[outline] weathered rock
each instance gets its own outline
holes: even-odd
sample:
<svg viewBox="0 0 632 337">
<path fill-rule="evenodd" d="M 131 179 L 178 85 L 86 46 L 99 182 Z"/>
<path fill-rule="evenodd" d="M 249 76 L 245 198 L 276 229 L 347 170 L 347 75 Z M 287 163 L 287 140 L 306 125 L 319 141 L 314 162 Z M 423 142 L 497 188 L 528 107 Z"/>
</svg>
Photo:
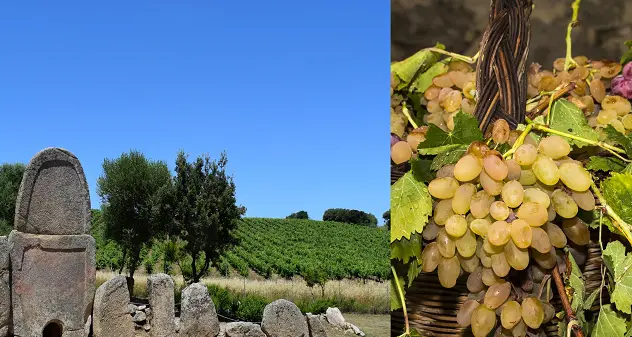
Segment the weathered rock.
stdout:
<svg viewBox="0 0 632 337">
<path fill-rule="evenodd" d="M 148 276 L 147 285 L 149 299 L 149 305 L 152 309 L 152 314 L 150 318 L 151 324 L 151 328 L 150 332 L 152 337 L 171 337 L 175 335 L 174 290 L 174 283 L 171 277 L 166 274 L 156 274 Z"/>
<path fill-rule="evenodd" d="M 327 335 L 326 331 L 323 326 L 319 317 L 319 316 L 312 315 L 307 313 L 306 318 L 307 320 L 310 333 L 310 337 L 327 337 Z"/>
<path fill-rule="evenodd" d="M 328 308 L 326 311 L 326 316 L 327 320 L 331 325 L 344 329 L 346 328 L 346 322 L 342 314 L 338 308 Z"/>
<path fill-rule="evenodd" d="M 264 333 L 259 325 L 253 323 L 245 322 L 232 322 L 225 325 L 225 337 L 267 337 L 265 333 Z"/>
<path fill-rule="evenodd" d="M 365 335 L 365 333 L 363 332 L 356 326 L 355 325 L 348 322 L 346 324 L 347 329 L 349 329 L 353 331 L 353 333 L 359 336 L 364 337 Z"/>
<path fill-rule="evenodd" d="M 18 336 L 39 336 L 46 325 L 57 320 L 64 327 L 64 336 L 75 334 L 80 336 L 91 313 L 95 290 L 96 267 L 95 262 L 95 241 L 90 235 L 35 235 L 12 231 L 9 237 L 11 248 L 12 280 L 12 305 L 14 334 Z"/>
<path fill-rule="evenodd" d="M 134 327 L 129 316 L 129 309 L 128 304 L 130 299 L 125 276 L 121 275 L 107 281 L 98 288 L 95 295 L 93 314 L 93 331 L 94 337 L 106 337 L 113 336 L 130 337 L 134 335 Z"/>
<path fill-rule="evenodd" d="M 147 317 L 144 311 L 137 311 L 133 317 L 132 320 L 133 322 L 140 323 L 146 321 Z"/>
<path fill-rule="evenodd" d="M 9 325 L 10 323 L 11 301 L 11 290 L 9 270 L 10 263 L 9 256 L 9 246 L 7 238 L 8 237 L 0 236 L 0 337 L 4 337 L 8 336 Z"/>
<path fill-rule="evenodd" d="M 138 309 L 138 307 L 136 305 L 132 304 L 128 304 L 127 309 L 127 310 L 130 315 L 134 315 Z"/>
<path fill-rule="evenodd" d="M 180 336 L 185 337 L 192 337 L 203 336 L 214 337 L 218 335 L 220 328 L 218 317 L 215 308 L 214 304 L 208 292 L 207 287 L 200 283 L 194 283 L 185 288 L 182 293 L 181 311 L 180 320 Z"/>
<path fill-rule="evenodd" d="M 309 337 L 309 331 L 306 320 L 297 306 L 293 303 L 284 299 L 279 299 L 267 305 L 264 309 L 261 328 L 270 337 Z"/>
<path fill-rule="evenodd" d="M 89 234 L 90 218 L 90 203 L 88 187 L 82 167 L 77 158 L 68 151 L 58 148 L 48 148 L 41 151 L 32 158 L 26 168 L 19 191 L 17 199 L 15 219 L 15 229 L 24 233 L 58 235 Z"/>
</svg>

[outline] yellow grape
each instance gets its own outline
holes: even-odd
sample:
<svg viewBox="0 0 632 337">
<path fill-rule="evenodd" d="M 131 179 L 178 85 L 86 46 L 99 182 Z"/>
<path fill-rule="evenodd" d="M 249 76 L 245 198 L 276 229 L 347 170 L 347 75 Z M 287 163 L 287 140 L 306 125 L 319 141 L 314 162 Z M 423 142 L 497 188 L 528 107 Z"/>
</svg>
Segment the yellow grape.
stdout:
<svg viewBox="0 0 632 337">
<path fill-rule="evenodd" d="M 482 274 L 483 268 L 478 267 L 478 268 L 469 275 L 466 282 L 467 289 L 472 293 L 476 293 L 481 291 L 485 289 L 485 285 L 482 280 Z"/>
<path fill-rule="evenodd" d="M 436 269 L 442 257 L 438 250 L 438 246 L 436 242 L 432 242 L 425 247 L 422 252 L 421 258 L 422 266 L 422 271 L 427 273 L 432 272 Z"/>
<path fill-rule="evenodd" d="M 542 323 L 544 319 L 544 312 L 541 301 L 534 297 L 530 297 L 523 300 L 521 305 L 522 311 L 522 317 L 526 325 L 533 329 L 538 329 Z"/>
<path fill-rule="evenodd" d="M 438 170 L 436 174 L 436 178 L 439 178 L 450 177 L 454 178 L 454 169 L 455 165 L 454 164 L 450 164 L 450 165 L 443 166 L 442 168 Z"/>
<path fill-rule="evenodd" d="M 504 277 L 507 276 L 511 268 L 505 256 L 504 252 L 499 252 L 501 253 L 493 254 L 491 257 L 492 265 L 492 269 L 496 275 L 500 277 Z"/>
<path fill-rule="evenodd" d="M 488 231 L 488 235 L 487 237 L 490 243 L 496 246 L 502 246 L 509 241 L 511 236 L 511 232 L 510 227 L 508 223 L 504 221 L 495 221 L 491 226 Z"/>
<path fill-rule="evenodd" d="M 491 268 L 483 268 L 482 271 L 482 279 L 483 283 L 487 286 L 490 286 L 496 283 L 501 281 L 501 280 L 494 272 Z"/>
<path fill-rule="evenodd" d="M 405 141 L 399 141 L 391 147 L 391 158 L 394 163 L 398 165 L 403 163 L 409 161 L 412 156 L 413 151 L 410 145 Z"/>
<path fill-rule="evenodd" d="M 509 217 L 510 210 L 506 204 L 502 201 L 494 201 L 490 206 L 490 215 L 496 220 L 505 220 Z"/>
<path fill-rule="evenodd" d="M 455 256 L 448 258 L 442 258 L 438 266 L 438 277 L 441 285 L 445 288 L 451 288 L 455 286 L 458 278 L 461 272 L 460 264 L 458 258 Z"/>
<path fill-rule="evenodd" d="M 441 104 L 445 111 L 451 113 L 456 111 L 460 108 L 462 99 L 461 92 L 456 90 L 452 90 L 441 102 Z"/>
<path fill-rule="evenodd" d="M 497 246 L 493 244 L 489 241 L 489 237 L 485 237 L 484 239 L 483 237 L 483 248 L 485 252 L 491 256 L 492 255 L 503 251 L 503 247 L 501 246 Z"/>
<path fill-rule="evenodd" d="M 523 320 L 520 320 L 512 330 L 513 336 L 514 337 L 526 337 L 527 331 L 527 327 Z"/>
<path fill-rule="evenodd" d="M 483 305 L 479 305 L 473 312 L 471 318 L 471 327 L 474 337 L 485 337 L 492 331 L 496 324 L 496 316 L 495 311 L 487 308 Z"/>
<path fill-rule="evenodd" d="M 551 197 L 552 203 L 554 207 L 557 214 L 564 218 L 568 219 L 572 218 L 576 216 L 578 212 L 578 207 L 573 198 L 561 189 L 556 189 L 553 193 Z"/>
<path fill-rule="evenodd" d="M 536 147 L 530 144 L 523 144 L 516 149 L 514 156 L 514 158 L 519 165 L 523 166 L 527 166 L 531 165 L 535 161 L 537 153 Z"/>
<path fill-rule="evenodd" d="M 511 239 L 504 247 L 504 252 L 508 262 L 511 267 L 517 270 L 522 270 L 526 269 L 529 264 L 529 250 L 520 248 L 515 245 Z"/>
<path fill-rule="evenodd" d="M 543 226 L 542 225 L 547 222 L 548 218 L 548 213 L 546 208 L 539 204 L 534 202 L 524 202 L 520 207 L 516 213 L 516 216 L 520 219 L 525 220 L 530 226 L 535 227 Z"/>
<path fill-rule="evenodd" d="M 489 209 L 491 205 L 494 201 L 494 197 L 490 195 L 486 191 L 482 190 L 477 192 L 474 196 L 471 201 L 470 207 L 470 211 L 473 216 L 478 219 L 487 217 L 489 213 Z"/>
<path fill-rule="evenodd" d="M 468 228 L 467 220 L 463 216 L 458 214 L 454 214 L 447 219 L 445 225 L 446 232 L 452 237 L 459 238 L 464 235 Z"/>
<path fill-rule="evenodd" d="M 556 311 L 554 306 L 547 302 L 541 302 L 542 306 L 543 306 L 544 314 L 543 323 L 546 323 L 550 321 L 555 315 Z"/>
<path fill-rule="evenodd" d="M 533 187 L 538 189 L 546 194 L 550 197 L 551 195 L 554 190 L 554 186 L 552 186 L 546 185 L 538 181 L 534 185 L 533 183 Z"/>
<path fill-rule="evenodd" d="M 626 130 L 631 130 L 632 128 L 632 114 L 626 114 L 621 120 Z"/>
<path fill-rule="evenodd" d="M 484 218 L 480 219 L 473 219 L 469 226 L 472 232 L 473 232 L 477 235 L 483 237 L 487 235 L 489 227 L 491 226 L 491 222 L 488 220 Z"/>
<path fill-rule="evenodd" d="M 596 202 L 593 193 L 589 190 L 582 192 L 572 191 L 571 196 L 576 203 L 578 207 L 582 209 L 582 210 L 591 211 L 595 209 Z"/>
<path fill-rule="evenodd" d="M 430 194 L 434 197 L 438 199 L 449 199 L 453 197 L 459 185 L 458 181 L 454 178 L 448 177 L 438 178 L 431 181 L 428 186 L 428 190 Z"/>
<path fill-rule="evenodd" d="M 424 93 L 424 97 L 426 100 L 427 101 L 431 101 L 437 99 L 439 94 L 441 90 L 441 88 L 434 85 L 430 85 L 430 87 L 428 87 Z"/>
<path fill-rule="evenodd" d="M 527 248 L 531 245 L 532 241 L 532 227 L 525 221 L 521 219 L 515 219 L 511 224 L 511 237 L 515 245 L 520 248 Z"/>
<path fill-rule="evenodd" d="M 481 263 L 484 267 L 489 268 L 491 267 L 491 256 L 485 251 L 483 241 L 479 240 L 477 243 L 477 247 L 476 256 L 479 257 Z"/>
<path fill-rule="evenodd" d="M 502 199 L 508 207 L 512 208 L 516 208 L 523 202 L 524 194 L 524 190 L 522 184 L 517 181 L 513 180 L 508 182 L 504 185 L 502 189 L 501 194 Z"/>
<path fill-rule="evenodd" d="M 477 242 L 475 234 L 467 228 L 467 223 L 466 226 L 466 232 L 460 238 L 456 239 L 455 244 L 457 250 L 460 255 L 466 258 L 470 258 L 475 254 L 477 246 Z"/>
<path fill-rule="evenodd" d="M 632 110 L 632 106 L 630 102 L 626 98 L 619 96 L 606 96 L 604 100 L 601 103 L 603 109 L 615 111 L 618 116 L 624 116 Z"/>
<path fill-rule="evenodd" d="M 465 182 L 470 181 L 474 179 L 481 173 L 482 169 L 482 164 L 480 160 L 471 154 L 467 154 L 459 159 L 455 165 L 454 174 L 455 178 L 461 182 Z"/>
<path fill-rule="evenodd" d="M 563 221 L 562 226 L 563 231 L 569 239 L 578 245 L 587 245 L 590 239 L 590 234 L 588 226 L 580 219 L 576 217 L 571 219 L 567 219 Z"/>
<path fill-rule="evenodd" d="M 559 169 L 560 173 L 560 178 L 565 185 L 575 191 L 583 192 L 589 189 L 591 185 L 592 180 L 590 175 L 581 165 L 574 163 L 569 162 L 561 165 Z"/>
<path fill-rule="evenodd" d="M 432 83 L 437 86 L 443 88 L 451 88 L 454 84 L 447 73 L 433 77 L 435 78 L 432 79 Z"/>
<path fill-rule="evenodd" d="M 549 197 L 546 193 L 541 190 L 537 188 L 528 188 L 524 190 L 524 202 L 534 202 L 539 204 L 546 208 L 548 208 L 551 202 Z"/>
<path fill-rule="evenodd" d="M 470 202 L 473 196 L 476 192 L 476 186 L 470 183 L 465 183 L 458 187 L 452 200 L 452 207 L 453 211 L 457 214 L 466 214 L 470 209 Z"/>
<path fill-rule="evenodd" d="M 453 238 L 448 235 L 445 229 L 442 229 L 438 234 L 436 240 L 437 246 L 438 244 L 438 249 L 441 255 L 446 258 L 454 257 L 456 250 L 456 246 Z"/>
<path fill-rule="evenodd" d="M 552 249 L 547 253 L 541 253 L 534 249 L 531 251 L 533 258 L 539 266 L 543 268 L 548 270 L 554 268 L 557 262 L 556 254 L 554 249 Z"/>
<path fill-rule="evenodd" d="M 491 195 L 494 196 L 500 195 L 502 190 L 503 184 L 503 183 L 504 182 L 495 180 L 492 178 L 483 170 L 480 174 L 479 179 L 481 185 L 486 192 Z"/>
<path fill-rule="evenodd" d="M 506 329 L 511 329 L 515 327 L 521 319 L 521 306 L 518 302 L 514 301 L 508 301 L 503 307 L 501 315 L 501 322 L 502 326 Z"/>
<path fill-rule="evenodd" d="M 424 228 L 422 232 L 422 236 L 425 240 L 430 241 L 435 239 L 438 233 L 441 228 L 438 226 L 436 224 L 432 218 L 430 218 Z"/>
<path fill-rule="evenodd" d="M 556 185 L 560 178 L 560 171 L 556 164 L 550 157 L 543 155 L 539 155 L 533 164 L 532 169 L 534 173 L 538 180 L 547 185 Z"/>
<path fill-rule="evenodd" d="M 625 128 L 623 124 L 620 120 L 616 119 L 612 119 L 608 124 L 610 125 L 616 130 L 621 133 L 625 134 Z"/>
<path fill-rule="evenodd" d="M 602 102 L 606 95 L 606 91 L 604 84 L 600 79 L 596 78 L 590 82 L 589 86 L 591 95 L 596 99 L 594 100 L 600 103 Z"/>
<path fill-rule="evenodd" d="M 497 181 L 502 181 L 507 177 L 508 173 L 508 167 L 502 158 L 502 157 L 493 153 L 488 153 L 483 159 L 483 163 L 484 171 L 493 179 Z"/>
<path fill-rule="evenodd" d="M 612 120 L 616 119 L 617 118 L 617 114 L 615 110 L 602 109 L 597 116 L 597 122 L 601 124 L 607 124 Z"/>
<path fill-rule="evenodd" d="M 457 256 L 459 260 L 461 267 L 465 272 L 470 273 L 474 272 L 480 265 L 480 261 L 478 257 L 475 255 L 470 256 L 472 257 L 464 257 L 457 253 Z"/>
<path fill-rule="evenodd" d="M 507 179 L 510 180 L 518 180 L 520 177 L 522 169 L 521 168 L 519 164 L 513 159 L 506 160 L 506 164 L 508 169 Z"/>
<path fill-rule="evenodd" d="M 538 151 L 543 154 L 553 159 L 558 159 L 562 157 L 566 156 L 570 153 L 571 149 L 570 144 L 565 140 L 561 137 L 556 135 L 552 135 L 547 137 L 542 138 L 538 146 Z"/>
<path fill-rule="evenodd" d="M 434 215 L 433 213 L 434 220 L 437 225 L 445 225 L 446 221 L 450 217 L 454 214 L 452 207 L 452 199 L 445 199 L 447 200 L 442 200 L 437 203 L 434 208 Z"/>
<path fill-rule="evenodd" d="M 465 328 L 470 326 L 471 322 L 471 317 L 474 310 L 480 305 L 478 301 L 474 300 L 468 300 L 462 304 L 457 314 L 456 319 L 458 325 Z"/>
<path fill-rule="evenodd" d="M 557 248 L 564 248 L 567 243 L 567 237 L 563 230 L 553 223 L 549 222 L 542 226 L 542 228 L 547 234 L 549 238 L 551 245 Z"/>
<path fill-rule="evenodd" d="M 557 214 L 553 205 L 552 204 L 547 208 L 548 216 L 547 220 L 550 221 L 554 221 L 557 215 Z"/>
<path fill-rule="evenodd" d="M 541 253 L 548 253 L 552 248 L 550 240 L 546 232 L 542 228 L 536 227 L 532 231 L 532 238 L 531 247 Z"/>
<path fill-rule="evenodd" d="M 519 180 L 518 180 L 522 185 L 527 186 L 535 184 L 538 180 L 532 169 L 528 168 L 530 169 L 525 169 L 521 170 L 521 174 Z"/>
<path fill-rule="evenodd" d="M 494 284 L 487 290 L 484 301 L 484 305 L 489 309 L 496 309 L 506 301 L 510 294 L 511 290 L 511 283 L 507 282 L 499 282 Z"/>
</svg>

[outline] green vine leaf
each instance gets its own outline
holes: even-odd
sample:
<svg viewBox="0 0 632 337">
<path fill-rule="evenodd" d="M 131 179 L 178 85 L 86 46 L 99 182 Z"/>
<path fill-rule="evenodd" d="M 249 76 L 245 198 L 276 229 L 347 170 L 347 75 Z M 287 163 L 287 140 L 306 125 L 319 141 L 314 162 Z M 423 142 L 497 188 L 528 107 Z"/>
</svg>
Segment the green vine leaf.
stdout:
<svg viewBox="0 0 632 337">
<path fill-rule="evenodd" d="M 628 157 L 632 157 L 632 140 L 630 137 L 626 136 L 618 131 L 611 125 L 607 125 L 603 130 L 605 133 L 607 138 L 613 142 L 623 147 Z"/>
<path fill-rule="evenodd" d="M 613 173 L 612 176 L 604 180 L 601 184 L 603 195 L 607 203 L 621 219 L 628 224 L 632 223 L 632 174 L 626 173 Z"/>
<path fill-rule="evenodd" d="M 609 242 L 603 253 L 604 258 L 611 269 L 614 273 L 614 290 L 611 295 L 611 300 L 615 304 L 617 309 L 628 314 L 632 314 L 632 255 L 626 255 L 625 248 L 621 242 L 617 241 Z"/>
<path fill-rule="evenodd" d="M 397 88 L 398 90 L 404 88 L 412 81 L 416 74 L 421 73 L 422 75 L 438 62 L 441 56 L 439 53 L 427 49 L 423 49 L 413 55 L 402 61 L 391 64 L 391 72 L 395 73 L 401 82 Z M 418 83 L 421 76 L 418 76 L 411 86 L 416 86 L 419 90 L 422 86 Z M 439 43 L 434 47 L 445 50 L 445 46 Z M 427 87 L 422 90 L 425 91 Z"/>
<path fill-rule="evenodd" d="M 571 305 L 573 311 L 577 313 L 583 306 L 584 302 L 585 291 L 585 287 L 582 273 L 572 255 L 567 251 L 567 256 L 571 264 L 571 272 L 569 276 L 569 284 L 573 292 L 572 300 Z"/>
<path fill-rule="evenodd" d="M 397 310 L 402 308 L 402 303 L 399 296 L 399 292 L 396 290 L 398 289 L 397 282 L 395 282 L 395 278 L 391 278 L 390 285 L 391 285 L 390 289 L 390 295 L 391 311 Z M 404 282 L 404 278 L 400 276 L 397 276 L 400 287 L 399 288 L 405 299 L 405 290 L 403 286 Z"/>
<path fill-rule="evenodd" d="M 436 171 L 440 169 L 444 166 L 456 163 L 467 151 L 468 145 L 460 145 L 448 151 L 443 152 L 435 156 L 431 163 L 430 170 Z"/>
<path fill-rule="evenodd" d="M 608 171 L 620 172 L 624 170 L 626 166 L 625 162 L 620 159 L 615 157 L 611 157 L 591 156 L 588 162 L 585 167 L 586 169 L 594 171 L 599 171 L 610 172 Z"/>
<path fill-rule="evenodd" d="M 626 330 L 626 320 L 619 314 L 611 308 L 611 305 L 606 305 L 601 307 L 597 321 L 592 332 L 591 337 L 624 337 Z"/>
<path fill-rule="evenodd" d="M 590 310 L 597 297 L 601 292 L 602 287 L 599 287 L 591 293 L 584 303 L 583 308 L 583 310 Z"/>
<path fill-rule="evenodd" d="M 441 61 L 433 65 L 416 79 L 411 86 L 411 89 L 422 93 L 426 91 L 432 84 L 433 78 L 448 72 L 449 68 L 446 61 Z"/>
<path fill-rule="evenodd" d="M 422 182 L 417 181 L 413 176 L 411 172 L 408 172 L 391 186 L 391 242 L 404 238 L 409 239 L 414 232 L 421 233 L 428 220 L 428 216 L 432 215 L 432 200 L 426 185 Z"/>
<path fill-rule="evenodd" d="M 409 263 L 410 259 L 420 259 L 421 255 L 422 245 L 420 234 L 416 233 L 410 235 L 410 239 L 403 238 L 396 240 L 391 243 L 391 259 L 397 259 L 401 261 L 405 264 Z"/>
<path fill-rule="evenodd" d="M 479 128 L 477 119 L 473 116 L 459 111 L 454 118 L 454 130 L 450 132 L 445 132 L 434 124 L 430 124 L 424 141 L 420 143 L 418 147 L 419 153 L 424 155 L 431 154 L 437 154 L 456 149 L 462 145 L 468 145 L 476 141 L 483 141 L 483 136 L 482 132 Z"/>
<path fill-rule="evenodd" d="M 581 110 L 576 105 L 562 98 L 557 100 L 553 104 L 550 124 L 550 128 L 559 131 L 572 134 L 589 140 L 598 141 L 598 135 L 587 123 L 587 121 Z M 565 138 L 571 145 L 582 147 L 590 144 L 581 141 Z"/>
<path fill-rule="evenodd" d="M 408 280 L 407 287 L 410 287 L 422 270 L 421 267 L 421 262 L 418 260 L 413 260 L 409 265 L 409 267 L 407 277 Z"/>
<path fill-rule="evenodd" d="M 629 40 L 624 42 L 624 43 L 628 48 L 628 49 L 622 56 L 620 62 L 623 66 L 624 65 L 629 62 L 632 61 L 632 40 Z"/>
<path fill-rule="evenodd" d="M 414 158 L 410 160 L 411 167 L 411 171 L 415 179 L 418 181 L 426 183 L 429 182 L 435 178 L 434 174 L 431 170 L 431 165 L 433 161 L 430 159 Z"/>
<path fill-rule="evenodd" d="M 618 235 L 622 235 L 618 228 L 614 225 L 611 219 L 605 214 L 602 216 L 600 221 L 601 209 L 597 209 L 590 211 L 580 210 L 577 216 L 588 225 L 591 229 L 599 229 L 601 220 L 601 225 L 611 232 Z"/>
</svg>

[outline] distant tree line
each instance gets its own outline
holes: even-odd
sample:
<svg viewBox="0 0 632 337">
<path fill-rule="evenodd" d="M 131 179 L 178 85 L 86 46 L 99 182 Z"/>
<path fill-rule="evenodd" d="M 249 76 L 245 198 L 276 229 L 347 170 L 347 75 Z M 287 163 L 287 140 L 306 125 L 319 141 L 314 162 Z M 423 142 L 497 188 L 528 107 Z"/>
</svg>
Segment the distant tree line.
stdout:
<svg viewBox="0 0 632 337">
<path fill-rule="evenodd" d="M 377 227 L 377 218 L 372 214 L 357 210 L 336 208 L 332 208 L 325 211 L 323 217 L 323 221 L 333 221 L 361 225 L 369 227 Z"/>
</svg>

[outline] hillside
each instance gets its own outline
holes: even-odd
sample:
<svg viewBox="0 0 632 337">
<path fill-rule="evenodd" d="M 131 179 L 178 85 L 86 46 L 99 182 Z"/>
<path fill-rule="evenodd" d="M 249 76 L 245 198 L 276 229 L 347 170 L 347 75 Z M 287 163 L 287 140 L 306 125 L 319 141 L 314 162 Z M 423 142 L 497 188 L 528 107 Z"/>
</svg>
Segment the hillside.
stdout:
<svg viewBox="0 0 632 337">
<path fill-rule="evenodd" d="M 268 276 L 273 273 L 285 277 L 312 272 L 324 272 L 328 278 L 334 279 L 351 278 L 374 279 L 386 279 L 389 271 L 388 230 L 341 223 L 310 220 L 292 219 L 246 218 L 241 221 L 237 231 L 240 244 L 222 257 L 224 267 L 228 264 L 244 275 L 251 269 L 263 276 Z"/>
</svg>

